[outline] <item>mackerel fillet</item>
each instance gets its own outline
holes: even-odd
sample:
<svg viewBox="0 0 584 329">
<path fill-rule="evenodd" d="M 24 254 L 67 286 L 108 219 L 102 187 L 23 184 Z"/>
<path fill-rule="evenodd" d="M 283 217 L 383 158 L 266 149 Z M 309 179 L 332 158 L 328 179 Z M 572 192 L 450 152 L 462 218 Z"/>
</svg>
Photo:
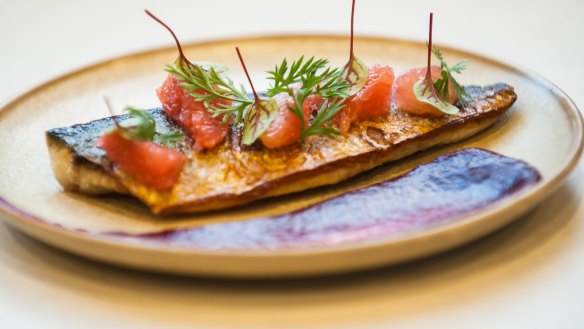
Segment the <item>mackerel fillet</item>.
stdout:
<svg viewBox="0 0 584 329">
<path fill-rule="evenodd" d="M 192 213 L 240 205 L 263 198 L 291 193 L 319 186 L 334 184 L 384 163 L 397 160 L 430 147 L 452 143 L 469 137 L 488 127 L 508 111 L 517 98 L 513 88 L 505 83 L 482 87 L 470 86 L 465 88 L 471 99 L 458 115 L 448 115 L 438 118 L 429 118 L 412 115 L 393 108 L 389 115 L 353 124 L 347 134 L 333 139 L 320 136 L 311 136 L 301 143 L 278 149 L 269 149 L 260 145 L 245 146 L 241 144 L 241 128 L 232 126 L 225 142 L 212 149 L 201 152 L 191 150 L 189 140 L 178 146 L 189 158 L 172 190 L 160 191 L 139 183 L 115 167 L 96 144 L 97 140 L 102 133 L 114 125 L 113 118 L 105 118 L 82 124 L 46 131 L 46 138 L 55 177 L 65 190 L 89 194 L 119 193 L 132 195 L 141 200 L 154 214 Z M 164 115 L 161 109 L 152 109 L 151 113 L 155 118 L 159 132 L 181 131 L 179 127 Z"/>
</svg>

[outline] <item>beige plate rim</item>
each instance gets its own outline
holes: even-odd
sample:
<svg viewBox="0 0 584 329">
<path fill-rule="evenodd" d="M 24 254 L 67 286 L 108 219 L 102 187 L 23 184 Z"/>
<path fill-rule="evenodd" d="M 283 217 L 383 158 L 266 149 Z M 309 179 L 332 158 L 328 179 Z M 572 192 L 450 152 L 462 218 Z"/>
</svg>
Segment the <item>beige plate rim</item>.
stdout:
<svg viewBox="0 0 584 329">
<path fill-rule="evenodd" d="M 48 236 L 60 236 L 83 243 L 87 243 L 130 252 L 150 252 L 160 254 L 173 254 L 182 256 L 222 258 L 247 260 L 268 261 L 307 257 L 311 259 L 330 256 L 338 256 L 349 252 L 360 253 L 402 244 L 413 244 L 426 240 L 431 241 L 447 235 L 457 234 L 479 222 L 492 221 L 491 225 L 481 231 L 464 239 L 460 239 L 456 244 L 444 246 L 436 250 L 427 250 L 422 253 L 406 256 L 393 262 L 398 262 L 439 252 L 470 241 L 510 223 L 513 219 L 527 211 L 554 191 L 562 184 L 578 163 L 584 148 L 584 123 L 581 112 L 571 98 L 554 84 L 536 72 L 516 64 L 509 64 L 490 56 L 486 56 L 455 47 L 443 47 L 444 49 L 471 56 L 510 70 L 547 88 L 554 97 L 561 101 L 562 107 L 568 116 L 574 132 L 572 138 L 574 143 L 565 162 L 553 176 L 545 179 L 534 187 L 505 199 L 491 207 L 474 213 L 463 220 L 455 221 L 389 240 L 380 238 L 359 242 L 330 246 L 321 246 L 308 249 L 268 251 L 235 251 L 199 250 L 155 243 L 147 243 L 67 229 L 49 223 L 10 203 L 5 196 L 0 195 L 0 213 L 11 225 L 41 241 L 62 249 L 88 257 L 125 266 L 135 267 L 164 272 L 179 272 L 183 274 L 201 274 L 162 268 L 155 266 L 127 264 L 114 259 L 108 259 L 65 247 L 57 243 Z M 162 47 L 129 54 L 86 66 L 55 78 L 24 91 L 9 99 L 0 106 L 0 114 L 5 114 L 5 110 L 10 108 L 17 109 L 17 104 L 48 86 L 95 69 L 110 66 L 118 62 L 168 51 L 174 47 Z M 287 34 L 285 35 L 262 35 L 222 39 L 191 43 L 186 46 L 203 46 L 243 40 L 247 41 L 305 37 L 316 38 L 342 38 L 343 36 L 331 34 Z M 362 36 L 356 39 L 370 40 L 415 45 L 422 44 L 417 41 L 390 37 Z M 304 271 L 299 275 L 314 274 L 322 271 Z M 362 268 L 378 266 L 383 264 L 370 264 Z M 269 276 L 271 273 L 259 273 L 259 276 Z"/>
</svg>

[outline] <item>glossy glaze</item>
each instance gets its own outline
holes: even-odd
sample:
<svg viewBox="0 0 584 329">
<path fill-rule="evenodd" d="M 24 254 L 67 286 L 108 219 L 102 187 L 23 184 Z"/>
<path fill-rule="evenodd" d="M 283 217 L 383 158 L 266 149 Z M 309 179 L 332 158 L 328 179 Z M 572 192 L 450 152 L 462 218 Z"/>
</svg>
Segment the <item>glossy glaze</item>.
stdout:
<svg viewBox="0 0 584 329">
<path fill-rule="evenodd" d="M 464 149 L 438 158 L 394 179 L 347 193 L 294 212 L 275 216 L 244 221 L 213 224 L 187 229 L 172 230 L 159 233 L 139 235 L 112 234 L 120 236 L 200 249 L 225 250 L 268 250 L 294 248 L 304 248 L 317 245 L 330 245 L 409 233 L 454 220 L 468 213 L 488 206 L 501 199 L 537 183 L 541 179 L 538 171 L 524 162 L 480 149 Z"/>
</svg>

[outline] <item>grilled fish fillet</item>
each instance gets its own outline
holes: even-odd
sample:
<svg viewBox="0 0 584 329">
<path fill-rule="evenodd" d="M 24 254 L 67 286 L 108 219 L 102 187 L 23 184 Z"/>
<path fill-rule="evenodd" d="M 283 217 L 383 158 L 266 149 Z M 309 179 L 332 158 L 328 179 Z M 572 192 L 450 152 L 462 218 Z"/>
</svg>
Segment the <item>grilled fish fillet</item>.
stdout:
<svg viewBox="0 0 584 329">
<path fill-rule="evenodd" d="M 397 160 L 430 147 L 452 143 L 471 136 L 492 124 L 510 108 L 517 98 L 513 88 L 505 84 L 496 84 L 485 87 L 470 86 L 465 88 L 472 100 L 456 115 L 449 115 L 439 118 L 426 118 L 412 115 L 393 109 L 389 115 L 353 125 L 347 135 L 332 139 L 320 136 L 311 136 L 303 143 L 279 149 L 271 150 L 260 145 L 247 147 L 240 144 L 241 130 L 233 126 L 224 144 L 202 153 L 192 152 L 186 143 L 179 146 L 190 157 L 172 191 L 161 192 L 139 183 L 117 169 L 107 158 L 104 151 L 95 145 L 100 135 L 114 124 L 111 117 L 83 124 L 49 130 L 45 133 L 55 177 L 65 190 L 91 194 L 117 193 L 130 194 L 138 198 L 155 214 L 191 213 L 224 208 L 247 203 L 262 198 L 290 193 L 324 185 L 333 184 L 390 161 Z M 160 108 L 150 111 L 155 118 L 159 132 L 180 131 L 179 127 L 167 118 Z"/>
</svg>

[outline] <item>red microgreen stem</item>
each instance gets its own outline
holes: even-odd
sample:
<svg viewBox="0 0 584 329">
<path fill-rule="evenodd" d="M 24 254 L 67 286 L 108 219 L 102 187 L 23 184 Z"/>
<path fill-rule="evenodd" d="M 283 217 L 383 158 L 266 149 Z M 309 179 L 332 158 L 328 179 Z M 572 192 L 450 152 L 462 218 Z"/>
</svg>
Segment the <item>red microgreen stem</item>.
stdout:
<svg viewBox="0 0 584 329">
<path fill-rule="evenodd" d="M 185 62 L 188 66 L 189 66 L 193 65 L 191 63 L 184 54 L 180 43 L 177 37 L 171 28 L 161 20 L 145 8 L 145 13 L 168 30 L 171 34 L 175 42 L 178 49 L 181 60 Z"/>
<path fill-rule="evenodd" d="M 429 35 L 428 50 L 427 69 L 426 78 L 431 82 L 432 82 L 431 73 L 431 59 L 432 51 L 431 53 L 432 48 L 432 44 L 433 24 L 433 14 L 431 11 L 430 16 L 429 31 Z"/>
<path fill-rule="evenodd" d="M 249 83 L 252 89 L 253 94 L 254 94 L 255 101 L 258 105 L 259 103 L 259 98 L 257 94 L 249 74 L 243 59 L 240 51 L 238 47 L 236 47 L 236 51 L 238 55 L 240 62 L 243 68 Z"/>
<path fill-rule="evenodd" d="M 354 55 L 353 41 L 354 37 L 354 22 L 355 4 L 356 0 L 352 0 L 351 22 L 350 33 L 350 53 L 349 62 L 352 62 Z"/>
<path fill-rule="evenodd" d="M 355 6 L 356 0 L 352 0 L 351 18 L 350 35 L 350 54 L 348 63 L 346 68 L 347 70 L 345 78 L 348 82 L 351 74 L 355 72 L 354 67 L 353 69 L 354 53 L 354 20 Z"/>
<path fill-rule="evenodd" d="M 107 108 L 113 120 L 115 125 L 118 129 L 122 129 L 121 125 L 120 124 L 117 120 L 117 118 L 115 114 L 114 115 L 113 107 L 110 100 L 107 96 L 103 95 L 103 98 Z"/>
<path fill-rule="evenodd" d="M 254 103 L 257 108 L 257 110 L 255 113 L 255 118 L 256 125 L 254 126 L 254 130 L 257 129 L 257 124 L 260 122 L 261 118 L 260 112 L 263 111 L 267 113 L 269 113 L 267 109 L 263 106 L 253 84 L 250 76 L 240 51 L 238 47 L 236 45 L 236 51 L 238 55 L 239 59 L 244 71 L 252 90 L 254 97 Z"/>
</svg>

